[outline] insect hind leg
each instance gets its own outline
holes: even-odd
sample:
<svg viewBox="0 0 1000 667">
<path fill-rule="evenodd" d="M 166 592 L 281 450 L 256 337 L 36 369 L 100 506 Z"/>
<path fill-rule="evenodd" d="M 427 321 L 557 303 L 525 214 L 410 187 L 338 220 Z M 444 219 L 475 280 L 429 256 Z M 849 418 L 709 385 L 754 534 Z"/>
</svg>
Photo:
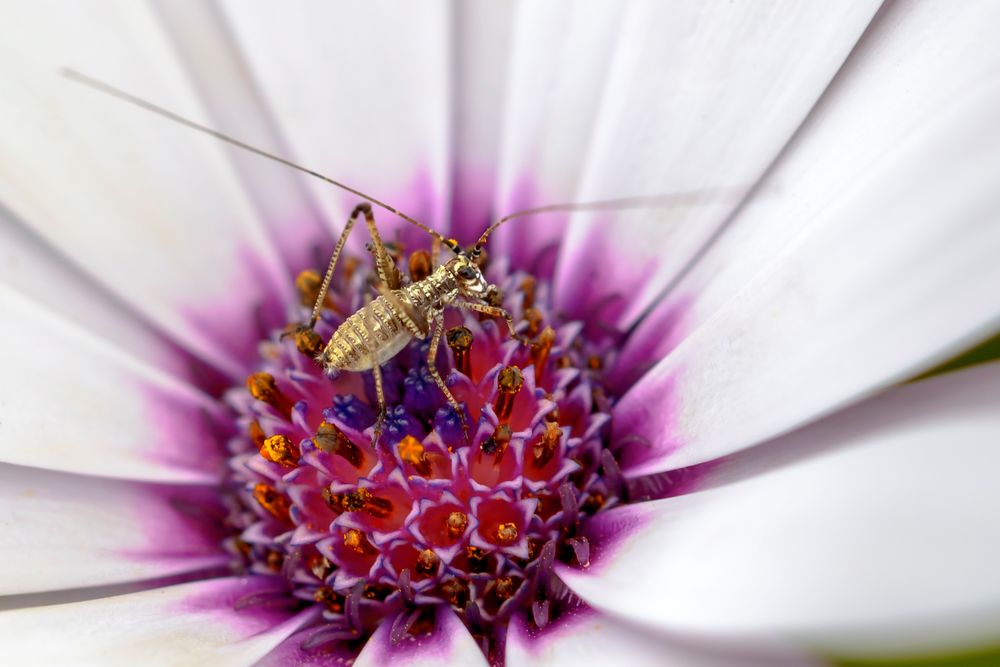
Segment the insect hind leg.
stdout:
<svg viewBox="0 0 1000 667">
<path fill-rule="evenodd" d="M 299 329 L 313 329 L 318 321 L 339 259 L 347 240 L 359 217 L 363 215 L 374 245 L 374 252 L 376 264 L 376 270 L 380 279 L 394 289 L 400 283 L 399 272 L 385 248 L 375 222 L 370 203 L 362 202 L 354 208 L 338 240 L 331 257 L 312 310 L 309 323 Z"/>
</svg>

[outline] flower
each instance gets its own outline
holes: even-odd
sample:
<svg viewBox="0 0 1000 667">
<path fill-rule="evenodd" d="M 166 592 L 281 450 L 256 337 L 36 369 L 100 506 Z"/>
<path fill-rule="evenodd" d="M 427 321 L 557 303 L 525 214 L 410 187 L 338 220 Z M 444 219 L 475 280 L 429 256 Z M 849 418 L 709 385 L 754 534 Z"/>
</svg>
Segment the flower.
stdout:
<svg viewBox="0 0 1000 667">
<path fill-rule="evenodd" d="M 12 5 L 0 46 L 6 85 L 0 125 L 0 200 L 4 204 L 0 416 L 4 519 L 1 629 L 6 660 L 16 663 L 289 663 L 335 659 L 338 637 L 309 653 L 302 637 L 337 600 L 331 597 L 290 610 L 268 576 L 226 577 L 220 518 L 239 511 L 215 491 L 228 454 L 217 443 L 241 438 L 219 396 L 257 369 L 259 347 L 296 299 L 291 280 L 326 250 L 356 200 L 71 84 L 55 72 L 72 66 L 373 192 L 465 242 L 496 213 L 552 201 L 588 201 L 633 194 L 751 189 L 746 198 L 711 197 L 700 205 L 666 211 L 519 221 L 500 230 L 489 249 L 494 264 L 551 276 L 552 313 L 627 334 L 603 362 L 614 405 L 609 440 L 623 475 L 656 499 L 595 513 L 580 529 L 588 547 L 554 566 L 554 577 L 582 600 L 545 624 L 526 614 L 511 615 L 503 647 L 506 664 L 629 663 L 803 663 L 817 655 L 864 656 L 949 651 L 996 641 L 996 458 L 998 366 L 989 364 L 900 385 L 995 332 L 1000 319 L 997 160 L 994 5 L 858 2 L 838 6 L 691 4 L 342 6 L 129 5 Z M 354 663 L 438 661 L 482 665 L 484 652 L 449 606 L 437 605 L 433 616 L 379 623 Z M 292 442 L 271 444 L 273 464 L 279 466 Z M 401 223 L 384 219 L 384 238 L 394 240 Z M 263 488 L 254 500 L 265 512 L 272 496 Z M 398 239 L 411 248 L 418 242 L 408 228 Z"/>
</svg>

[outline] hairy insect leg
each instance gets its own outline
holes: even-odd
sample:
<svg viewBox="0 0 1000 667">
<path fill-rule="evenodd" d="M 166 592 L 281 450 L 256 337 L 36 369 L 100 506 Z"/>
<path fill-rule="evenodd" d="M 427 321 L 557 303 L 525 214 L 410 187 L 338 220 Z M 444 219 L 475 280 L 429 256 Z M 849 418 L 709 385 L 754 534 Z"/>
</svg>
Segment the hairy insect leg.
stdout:
<svg viewBox="0 0 1000 667">
<path fill-rule="evenodd" d="M 387 253 L 376 225 L 370 203 L 364 202 L 354 208 L 336 244 L 322 282 L 308 323 L 304 328 L 313 329 L 319 318 L 340 256 L 352 229 L 360 216 L 364 215 L 366 223 L 373 241 L 376 261 L 376 268 L 379 278 L 391 286 L 394 278 L 398 284 L 400 280 L 398 270 Z"/>
<path fill-rule="evenodd" d="M 517 333 L 511 315 L 505 309 L 472 301 L 464 301 L 456 300 L 451 305 L 457 307 L 482 313 L 495 317 L 502 317 L 506 323 L 510 333 L 511 337 L 517 340 L 524 345 L 529 345 L 531 341 L 528 338 Z"/>
<path fill-rule="evenodd" d="M 365 345 L 368 352 L 375 383 L 375 387 L 378 406 L 378 412 L 373 431 L 372 447 L 376 448 L 382 432 L 387 411 L 381 370 L 373 343 L 374 337 L 371 321 L 371 296 L 367 294 L 364 309 Z"/>
<path fill-rule="evenodd" d="M 339 257 L 356 222 L 358 209 L 356 208 L 348 220 L 343 231 L 340 236 L 333 252 L 317 296 L 311 315 L 309 322 L 306 328 L 310 329 L 314 328 L 316 323 L 319 319 L 323 304 L 326 298 Z"/>
<path fill-rule="evenodd" d="M 365 202 L 355 207 L 355 214 L 359 212 L 363 214 L 372 240 L 372 251 L 375 259 L 376 273 L 380 281 L 391 289 L 398 289 L 402 284 L 402 277 L 394 261 L 387 251 L 376 224 L 371 206 Z"/>
<path fill-rule="evenodd" d="M 458 415 L 461 422 L 466 441 L 469 441 L 469 430 L 464 411 L 447 386 L 436 367 L 436 358 L 443 331 L 444 318 L 442 313 L 438 313 L 433 322 L 427 359 L 428 371 L 438 387 L 446 398 L 448 402 Z"/>
<path fill-rule="evenodd" d="M 442 245 L 441 240 L 435 237 L 432 241 L 431 252 L 431 263 L 432 269 L 436 269 L 440 264 L 440 257 Z"/>
</svg>

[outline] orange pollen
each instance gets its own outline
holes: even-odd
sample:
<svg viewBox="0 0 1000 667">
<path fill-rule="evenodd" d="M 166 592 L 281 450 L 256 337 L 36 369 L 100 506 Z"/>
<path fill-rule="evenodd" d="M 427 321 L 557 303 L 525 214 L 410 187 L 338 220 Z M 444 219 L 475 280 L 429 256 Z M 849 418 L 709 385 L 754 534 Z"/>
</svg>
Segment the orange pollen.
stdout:
<svg viewBox="0 0 1000 667">
<path fill-rule="evenodd" d="M 518 537 L 518 531 L 516 525 L 510 521 L 505 523 L 501 523 L 497 528 L 495 538 L 500 544 L 508 545 L 517 541 Z"/>
<path fill-rule="evenodd" d="M 371 554 L 376 552 L 364 534 L 360 531 L 356 529 L 348 529 L 343 536 L 343 542 L 345 546 L 359 554 Z"/>
<path fill-rule="evenodd" d="M 278 492 L 272 487 L 265 483 L 259 482 L 254 487 L 252 495 L 259 504 L 269 513 L 275 518 L 283 522 L 289 522 L 289 510 L 290 504 L 287 498 Z"/>
<path fill-rule="evenodd" d="M 338 514 L 339 514 L 345 511 L 344 502 L 344 495 L 333 493 L 328 487 L 324 487 L 321 491 L 321 495 L 324 501 L 331 510 Z"/>
<path fill-rule="evenodd" d="M 531 358 L 535 367 L 536 374 L 536 378 L 540 378 L 549 358 L 556 336 L 554 329 L 550 326 L 546 326 L 536 340 L 531 343 Z"/>
<path fill-rule="evenodd" d="M 555 405 L 552 410 L 545 415 L 545 420 L 550 422 L 559 423 L 560 418 L 560 414 L 559 410 L 558 405 Z M 546 397 L 550 401 L 554 399 L 551 394 L 547 394 Z"/>
<path fill-rule="evenodd" d="M 533 462 L 535 466 L 540 468 L 546 464 L 552 459 L 562 435 L 562 430 L 555 422 L 547 421 L 545 431 L 541 436 L 539 440 L 533 447 Z"/>
<path fill-rule="evenodd" d="M 462 536 L 465 532 L 468 525 L 468 519 L 467 515 L 459 511 L 452 511 L 447 518 L 447 528 L 449 537 L 456 539 Z"/>
<path fill-rule="evenodd" d="M 315 601 L 324 605 L 332 612 L 339 613 L 343 610 L 343 606 L 344 598 L 328 587 L 323 586 L 317 589 L 313 596 Z"/>
<path fill-rule="evenodd" d="M 297 350 L 307 356 L 314 358 L 321 353 L 324 348 L 323 340 L 317 332 L 311 328 L 305 327 L 299 327 L 294 330 L 292 334 Z"/>
<path fill-rule="evenodd" d="M 250 439 L 259 450 L 263 446 L 267 436 L 257 420 L 253 420 L 248 428 Z"/>
<path fill-rule="evenodd" d="M 387 500 L 374 495 L 367 489 L 360 488 L 343 496 L 342 504 L 345 511 L 350 512 L 363 511 L 376 518 L 387 518 L 392 511 L 393 507 L 391 502 Z"/>
<path fill-rule="evenodd" d="M 467 327 L 460 326 L 452 328 L 447 331 L 446 338 L 447 344 L 452 351 L 456 370 L 467 376 L 471 376 L 471 366 L 470 351 L 473 341 L 473 336 L 471 331 Z"/>
<path fill-rule="evenodd" d="M 438 567 L 439 559 L 436 553 L 430 549 L 423 549 L 418 555 L 415 569 L 418 574 L 429 576 L 434 574 Z"/>
<path fill-rule="evenodd" d="M 469 597 L 469 589 L 467 584 L 456 578 L 452 578 L 443 582 L 441 587 L 443 592 L 450 603 L 459 608 L 464 607 Z"/>
<path fill-rule="evenodd" d="M 360 468 L 363 461 L 362 453 L 358 446 L 349 440 L 336 425 L 326 422 L 322 422 L 319 427 L 316 435 L 313 440 L 317 447 L 325 452 L 337 455 L 343 458 L 355 468 Z"/>
<path fill-rule="evenodd" d="M 469 561 L 469 567 L 472 572 L 481 572 L 487 567 L 487 552 L 480 548 L 470 545 L 466 546 L 466 554 Z"/>
<path fill-rule="evenodd" d="M 287 467 L 296 467 L 300 454 L 298 446 L 285 436 L 280 434 L 269 437 L 265 440 L 259 451 L 262 457 L 271 462 Z"/>
<path fill-rule="evenodd" d="M 512 436 L 512 432 L 510 426 L 505 423 L 501 423 L 495 428 L 494 433 L 480 444 L 481 451 L 485 454 L 494 456 L 494 463 L 499 464 L 505 453 Z"/>
<path fill-rule="evenodd" d="M 291 414 L 292 403 L 279 389 L 273 376 L 266 372 L 257 372 L 249 376 L 247 380 L 247 387 L 252 397 L 271 406 L 280 413 L 287 417 Z"/>
<path fill-rule="evenodd" d="M 430 463 L 426 457 L 424 447 L 417 439 L 410 435 L 406 435 L 399 443 L 397 447 L 401 459 L 405 462 L 413 465 L 417 472 L 423 476 L 429 475 L 431 471 Z"/>
<path fill-rule="evenodd" d="M 523 294 L 523 299 L 522 308 L 526 311 L 533 308 L 536 294 L 536 279 L 532 276 L 526 276 L 519 287 Z"/>
<path fill-rule="evenodd" d="M 322 286 L 323 278 L 316 270 L 310 269 L 306 269 L 299 273 L 295 280 L 295 285 L 298 293 L 300 304 L 311 309 L 313 308 L 319 295 Z M 328 293 L 322 306 L 338 314 L 342 314 L 331 299 Z M 345 260 L 345 268 L 344 272 L 345 280 L 349 280 L 349 268 L 346 266 L 349 261 Z"/>
<path fill-rule="evenodd" d="M 498 395 L 494 407 L 499 420 L 503 423 L 509 419 L 513 409 L 514 401 L 515 396 L 522 387 L 524 382 L 523 376 L 519 368 L 515 366 L 507 366 L 499 372 L 497 379 Z"/>
<path fill-rule="evenodd" d="M 587 362 L 588 368 L 592 370 L 599 370 L 603 367 L 603 363 L 600 357 L 593 355 L 587 358 Z"/>
<path fill-rule="evenodd" d="M 497 598 L 501 600 L 506 600 L 513 596 L 516 589 L 515 587 L 513 578 L 509 577 L 500 577 L 496 579 L 494 592 Z"/>
<path fill-rule="evenodd" d="M 418 282 L 428 277 L 432 271 L 432 258 L 430 253 L 426 250 L 421 249 L 411 253 L 408 259 L 408 269 L 412 282 Z"/>
<path fill-rule="evenodd" d="M 277 551 L 269 551 L 266 556 L 266 564 L 271 570 L 276 572 L 280 570 L 284 560 L 283 554 Z"/>
<path fill-rule="evenodd" d="M 529 337 L 533 337 L 537 335 L 541 329 L 542 324 L 544 320 L 542 313 L 538 310 L 534 308 L 528 308 L 524 310 L 523 318 L 528 324 L 526 335 Z"/>
</svg>

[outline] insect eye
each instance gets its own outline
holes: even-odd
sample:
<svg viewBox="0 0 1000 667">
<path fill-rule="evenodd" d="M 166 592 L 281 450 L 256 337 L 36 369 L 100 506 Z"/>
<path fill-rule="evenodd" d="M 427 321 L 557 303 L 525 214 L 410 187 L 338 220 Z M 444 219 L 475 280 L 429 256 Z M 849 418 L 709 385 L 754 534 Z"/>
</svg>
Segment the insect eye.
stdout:
<svg viewBox="0 0 1000 667">
<path fill-rule="evenodd" d="M 472 280 L 476 278 L 476 271 L 470 267 L 464 266 L 459 268 L 457 272 L 459 277 L 465 280 Z"/>
</svg>

